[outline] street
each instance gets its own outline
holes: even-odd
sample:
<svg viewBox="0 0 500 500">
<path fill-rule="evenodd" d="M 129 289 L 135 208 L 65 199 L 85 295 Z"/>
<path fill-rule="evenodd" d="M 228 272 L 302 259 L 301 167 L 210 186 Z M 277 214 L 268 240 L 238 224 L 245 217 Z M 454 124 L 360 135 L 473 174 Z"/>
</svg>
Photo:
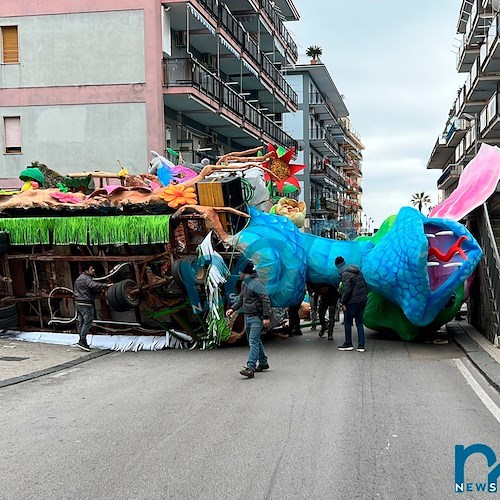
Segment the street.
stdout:
<svg viewBox="0 0 500 500">
<path fill-rule="evenodd" d="M 454 462 L 455 445 L 483 443 L 500 452 L 499 423 L 463 375 L 472 374 L 498 411 L 500 396 L 485 383 L 453 341 L 445 345 L 409 343 L 367 330 L 367 352 L 338 352 L 342 337 L 342 325 L 336 325 L 334 343 L 317 336 L 317 332 L 305 330 L 302 337 L 266 342 L 270 370 L 247 380 L 237 373 L 246 362 L 247 346 L 223 348 L 207 352 L 178 350 L 131 353 L 112 353 L 50 375 L 0 389 L 1 448 L 0 467 L 0 498 L 5 499 L 344 499 L 455 499 Z M 466 475 L 472 481 L 486 481 L 487 469 L 484 457 L 476 456 L 467 460 Z M 486 493 L 462 494 L 461 498 L 481 498 Z"/>
</svg>

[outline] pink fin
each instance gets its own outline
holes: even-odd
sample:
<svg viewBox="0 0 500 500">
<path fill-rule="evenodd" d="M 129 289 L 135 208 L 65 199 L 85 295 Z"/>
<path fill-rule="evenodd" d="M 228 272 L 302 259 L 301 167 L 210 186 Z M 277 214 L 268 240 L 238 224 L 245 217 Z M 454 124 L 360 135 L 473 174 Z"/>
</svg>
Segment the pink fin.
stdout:
<svg viewBox="0 0 500 500">
<path fill-rule="evenodd" d="M 429 217 L 446 218 L 458 221 L 462 219 L 469 213 L 482 204 L 493 194 L 500 179 L 500 148 L 483 143 L 477 155 L 468 163 L 460 177 L 459 182 L 457 187 L 448 198 L 434 208 L 429 215 Z"/>
</svg>

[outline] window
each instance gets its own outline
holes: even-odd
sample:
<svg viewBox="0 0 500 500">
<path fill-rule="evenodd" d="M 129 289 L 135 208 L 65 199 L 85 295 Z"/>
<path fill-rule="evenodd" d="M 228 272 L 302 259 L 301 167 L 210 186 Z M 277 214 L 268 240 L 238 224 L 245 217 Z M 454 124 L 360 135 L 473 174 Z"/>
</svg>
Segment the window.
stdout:
<svg viewBox="0 0 500 500">
<path fill-rule="evenodd" d="M 21 154 L 22 137 L 21 134 L 21 122 L 20 117 L 4 117 L 4 126 L 5 148 L 5 153 L 10 154 Z"/>
<path fill-rule="evenodd" d="M 1 26 L 1 62 L 6 64 L 13 63 L 19 63 L 19 56 L 18 33 L 18 26 Z"/>
</svg>

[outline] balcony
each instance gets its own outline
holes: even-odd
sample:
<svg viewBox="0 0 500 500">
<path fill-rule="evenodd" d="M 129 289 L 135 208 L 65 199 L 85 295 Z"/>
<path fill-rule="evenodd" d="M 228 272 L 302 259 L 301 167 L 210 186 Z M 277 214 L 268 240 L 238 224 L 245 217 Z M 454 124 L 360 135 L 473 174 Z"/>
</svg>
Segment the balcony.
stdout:
<svg viewBox="0 0 500 500">
<path fill-rule="evenodd" d="M 314 194 L 311 196 L 310 209 L 311 216 L 312 218 L 325 215 L 329 218 L 333 218 L 336 217 L 339 208 L 339 204 L 333 193 L 325 193 L 322 195 Z"/>
<path fill-rule="evenodd" d="M 292 57 L 293 61 L 297 61 L 298 57 L 298 51 L 297 46 L 295 42 L 290 34 L 286 28 L 283 22 L 271 4 L 270 0 L 259 0 L 260 7 L 265 13 L 274 26 L 275 26 L 277 31 L 280 35 Z"/>
<path fill-rule="evenodd" d="M 340 156 L 340 149 L 332 134 L 324 129 L 320 130 L 314 129 L 309 129 L 309 140 L 311 144 L 317 151 L 327 156 Z"/>
<path fill-rule="evenodd" d="M 203 5 L 206 11 L 208 11 L 210 14 L 214 19 L 218 19 L 219 5 L 218 1 L 216 0 L 197 0 L 199 4 Z"/>
<path fill-rule="evenodd" d="M 320 183 L 323 184 L 322 180 L 327 180 L 328 177 L 335 182 L 338 187 L 344 188 L 346 185 L 346 180 L 335 168 L 328 164 L 317 164 L 311 167 L 310 174 L 311 178 L 315 178 L 321 181 Z"/>
<path fill-rule="evenodd" d="M 348 155 L 347 156 L 347 161 L 346 165 L 343 166 L 343 170 L 350 173 L 351 175 L 355 175 L 362 176 L 360 165 L 360 163 Z"/>
<path fill-rule="evenodd" d="M 164 86 L 167 90 L 164 96 L 165 104 L 173 110 L 178 111 L 211 128 L 224 127 L 221 134 L 241 142 L 242 134 L 250 136 L 261 141 L 269 141 L 288 148 L 292 146 L 297 147 L 297 142 L 260 111 L 249 103 L 215 75 L 209 72 L 193 59 L 176 59 L 164 59 Z M 233 124 L 232 128 L 227 126 L 228 121 Z M 234 122 L 234 117 L 238 118 L 240 123 Z"/>
<path fill-rule="evenodd" d="M 450 164 L 445 170 L 438 180 L 437 183 L 437 189 L 444 190 L 457 183 L 460 176 L 463 171 L 463 164 Z"/>
<path fill-rule="evenodd" d="M 444 136 L 444 146 L 453 148 L 457 146 L 466 134 L 469 127 L 465 120 L 455 117 L 449 121 Z"/>
<path fill-rule="evenodd" d="M 327 125 L 334 125 L 340 120 L 333 104 L 329 98 L 325 95 L 319 92 L 309 93 L 309 107 L 313 109 L 315 113 L 319 118 L 322 121 Z"/>
<path fill-rule="evenodd" d="M 220 24 L 232 39 L 238 44 L 240 48 L 246 51 L 258 69 L 262 71 L 276 86 L 278 91 L 283 92 L 285 97 L 292 103 L 295 109 L 298 107 L 298 96 L 282 75 L 267 56 L 260 49 L 256 43 L 242 25 L 225 5 L 221 5 L 219 18 Z"/>
<path fill-rule="evenodd" d="M 355 181 L 349 178 L 346 178 L 347 193 L 351 195 L 357 195 L 361 193 L 362 191 L 360 185 Z"/>
<path fill-rule="evenodd" d="M 466 101 L 474 105 L 478 105 L 482 108 L 486 102 L 490 99 L 497 89 L 498 78 L 498 74 L 494 73 L 484 73 L 479 70 L 479 59 L 478 57 L 472 66 L 469 76 L 466 81 Z"/>
<path fill-rule="evenodd" d="M 196 19 L 201 15 L 207 19 L 200 24 L 205 27 L 209 25 L 215 28 L 215 37 L 220 40 L 221 47 L 220 51 L 221 57 L 217 56 L 218 51 L 212 43 L 213 38 L 207 39 L 206 30 L 190 28 L 189 45 L 201 54 L 210 53 L 218 63 L 221 73 L 237 75 L 239 79 L 248 78 L 248 83 L 245 87 L 263 92 L 266 96 L 267 101 L 279 103 L 278 107 L 284 106 L 284 109 L 277 109 L 275 112 L 296 111 L 298 106 L 298 96 L 277 68 L 260 48 L 256 42 L 238 19 L 231 12 L 226 4 L 212 0 L 199 0 L 197 7 L 201 10 Z M 172 29 L 178 33 L 184 32 L 189 28 L 179 4 L 173 24 Z M 260 83 L 255 87 L 255 79 Z M 187 11 L 194 12 L 193 7 Z M 269 96 L 267 96 L 266 88 L 269 92 Z M 249 71 L 245 70 L 242 65 L 246 67 Z"/>
<path fill-rule="evenodd" d="M 480 64 L 481 70 L 485 73 L 498 73 L 500 70 L 500 30 L 499 19 L 495 17 L 488 31 L 488 33 L 482 46 L 480 52 Z"/>
<path fill-rule="evenodd" d="M 345 126 L 340 119 L 341 118 L 336 118 L 335 122 L 331 128 L 331 130 L 333 135 L 339 143 L 348 143 L 348 140 L 349 132 Z"/>
</svg>

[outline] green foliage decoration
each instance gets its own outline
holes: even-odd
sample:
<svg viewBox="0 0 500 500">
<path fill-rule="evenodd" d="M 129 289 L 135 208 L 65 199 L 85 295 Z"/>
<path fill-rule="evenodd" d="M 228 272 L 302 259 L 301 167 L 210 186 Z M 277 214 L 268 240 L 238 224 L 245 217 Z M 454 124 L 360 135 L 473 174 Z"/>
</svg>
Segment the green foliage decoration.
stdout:
<svg viewBox="0 0 500 500">
<path fill-rule="evenodd" d="M 169 239 L 169 229 L 170 215 L 154 216 L 123 216 L 59 217 L 5 218 L 0 218 L 0 230 L 9 232 L 10 245 L 35 245 L 42 244 L 67 245 L 71 244 L 94 245 L 123 244 L 138 245 L 160 243 L 166 243 Z"/>
</svg>

